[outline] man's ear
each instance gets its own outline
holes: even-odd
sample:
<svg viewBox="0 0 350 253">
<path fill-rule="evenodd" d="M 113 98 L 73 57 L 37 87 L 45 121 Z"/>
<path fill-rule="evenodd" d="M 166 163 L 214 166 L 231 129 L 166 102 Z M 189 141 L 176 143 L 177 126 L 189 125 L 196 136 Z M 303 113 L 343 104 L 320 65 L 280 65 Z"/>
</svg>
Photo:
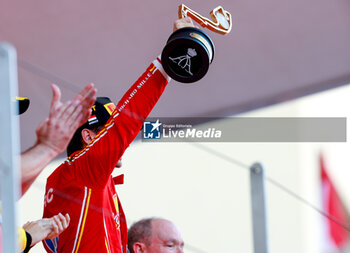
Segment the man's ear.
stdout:
<svg viewBox="0 0 350 253">
<path fill-rule="evenodd" d="M 134 253 L 146 253 L 146 248 L 145 244 L 140 242 L 137 242 L 133 244 L 133 249 Z"/>
<path fill-rule="evenodd" d="M 92 131 L 88 129 L 84 128 L 81 132 L 82 139 L 84 143 L 84 146 L 88 144 L 92 141 L 95 136 L 95 133 Z"/>
</svg>

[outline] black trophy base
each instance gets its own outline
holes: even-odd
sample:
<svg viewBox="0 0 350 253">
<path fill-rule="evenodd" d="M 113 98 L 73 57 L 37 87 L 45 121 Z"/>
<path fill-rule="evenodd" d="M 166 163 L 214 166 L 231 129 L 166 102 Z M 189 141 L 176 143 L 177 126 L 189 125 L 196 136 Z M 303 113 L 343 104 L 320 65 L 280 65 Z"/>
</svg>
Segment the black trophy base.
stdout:
<svg viewBox="0 0 350 253">
<path fill-rule="evenodd" d="M 179 82 L 186 83 L 192 83 L 197 81 L 204 77 L 208 70 L 214 56 L 214 45 L 212 41 L 206 33 L 199 29 L 191 27 L 186 27 L 177 30 L 170 36 L 164 49 L 161 56 L 162 64 L 165 71 L 171 78 Z"/>
</svg>

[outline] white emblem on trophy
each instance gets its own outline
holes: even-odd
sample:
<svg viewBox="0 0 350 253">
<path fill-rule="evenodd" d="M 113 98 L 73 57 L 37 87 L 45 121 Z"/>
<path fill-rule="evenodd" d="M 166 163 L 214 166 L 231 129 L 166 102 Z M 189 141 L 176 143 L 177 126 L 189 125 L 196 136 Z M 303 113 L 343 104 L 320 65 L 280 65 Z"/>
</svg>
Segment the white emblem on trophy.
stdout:
<svg viewBox="0 0 350 253">
<path fill-rule="evenodd" d="M 193 75 L 191 71 L 191 58 L 195 57 L 197 55 L 196 50 L 192 48 L 188 48 L 187 54 L 182 56 L 176 57 L 175 58 L 169 57 L 169 59 L 175 63 L 183 69 L 188 73 L 191 75 Z"/>
</svg>

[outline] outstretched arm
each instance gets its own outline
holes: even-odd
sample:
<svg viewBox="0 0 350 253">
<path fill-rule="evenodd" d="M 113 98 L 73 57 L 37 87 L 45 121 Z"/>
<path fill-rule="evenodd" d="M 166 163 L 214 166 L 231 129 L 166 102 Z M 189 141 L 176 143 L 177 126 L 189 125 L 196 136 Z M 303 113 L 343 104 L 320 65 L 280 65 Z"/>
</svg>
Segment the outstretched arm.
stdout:
<svg viewBox="0 0 350 253">
<path fill-rule="evenodd" d="M 61 102 L 61 91 L 54 83 L 51 87 L 53 92 L 53 96 L 50 108 L 49 118 L 46 119 L 40 123 L 36 131 L 37 140 L 34 146 L 21 154 L 22 191 L 22 195 L 26 192 L 31 185 L 47 164 L 58 155 L 64 151 L 77 128 L 87 121 L 90 115 L 90 109 L 96 99 L 96 90 L 93 84 L 87 85 L 75 98 L 64 103 Z"/>
<path fill-rule="evenodd" d="M 128 90 L 120 100 L 110 118 L 104 127 L 86 147 L 69 160 L 77 165 L 74 171 L 74 176 L 82 185 L 90 187 L 104 187 L 117 164 L 126 149 L 139 133 L 143 123 L 158 101 L 170 79 L 164 70 L 161 64 L 161 59 L 157 58 Z M 193 27 L 192 20 L 186 18 L 175 21 L 174 26 L 174 31 L 183 27 Z"/>
</svg>

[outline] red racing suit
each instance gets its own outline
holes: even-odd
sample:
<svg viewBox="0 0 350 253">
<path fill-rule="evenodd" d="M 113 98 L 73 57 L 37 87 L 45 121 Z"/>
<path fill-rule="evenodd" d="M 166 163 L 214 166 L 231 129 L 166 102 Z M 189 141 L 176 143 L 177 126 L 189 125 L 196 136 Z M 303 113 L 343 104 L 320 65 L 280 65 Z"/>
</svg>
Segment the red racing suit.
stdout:
<svg viewBox="0 0 350 253">
<path fill-rule="evenodd" d="M 44 240 L 44 246 L 47 252 L 60 253 L 64 252 L 81 253 L 127 253 L 127 227 L 124 213 L 115 189 L 114 181 L 111 175 L 118 161 L 122 156 L 124 152 L 140 131 L 143 122 L 149 114 L 163 92 L 169 80 L 161 65 L 160 60 L 156 59 L 139 79 L 132 86 L 123 97 L 102 130 L 96 136 L 84 149 L 75 153 L 57 168 L 47 179 L 44 206 L 44 217 L 51 217 L 59 213 L 70 215 L 71 221 L 67 229 L 56 238 Z"/>
</svg>

